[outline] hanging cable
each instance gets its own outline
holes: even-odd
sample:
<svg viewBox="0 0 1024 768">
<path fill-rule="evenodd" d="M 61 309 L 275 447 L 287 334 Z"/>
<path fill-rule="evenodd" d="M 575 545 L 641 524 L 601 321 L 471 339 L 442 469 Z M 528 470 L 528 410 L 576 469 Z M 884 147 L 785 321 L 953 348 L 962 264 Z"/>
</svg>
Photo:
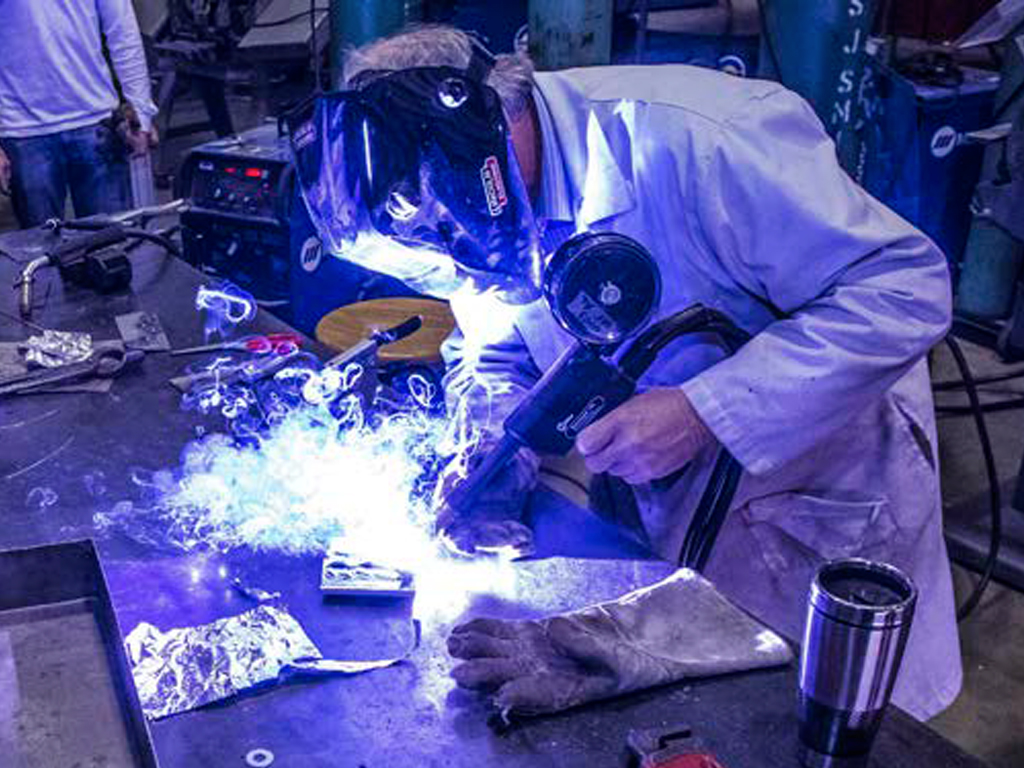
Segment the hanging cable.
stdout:
<svg viewBox="0 0 1024 768">
<path fill-rule="evenodd" d="M 981 404 L 978 410 L 982 413 L 993 413 L 1024 409 L 1024 397 L 1019 397 L 1000 401 Z M 972 404 L 967 406 L 936 406 L 936 413 L 941 415 L 958 416 L 974 415 L 976 410 Z"/>
<path fill-rule="evenodd" d="M 992 578 L 997 564 L 1002 538 L 1002 506 L 1000 486 L 991 443 L 983 410 L 973 376 L 962 350 L 954 338 L 950 334 L 945 340 L 953 356 L 964 383 L 974 417 L 982 450 L 989 483 L 991 514 L 990 542 L 988 555 L 982 570 L 980 580 L 970 595 L 957 611 L 957 621 L 964 621 L 980 602 Z"/>
<path fill-rule="evenodd" d="M 1024 377 L 1024 369 L 1016 369 L 1000 374 L 983 377 L 978 377 L 973 380 L 975 385 L 981 385 L 1009 381 Z M 933 383 L 933 391 L 947 391 L 961 389 L 966 385 L 963 379 L 958 380 L 947 380 Z"/>
</svg>

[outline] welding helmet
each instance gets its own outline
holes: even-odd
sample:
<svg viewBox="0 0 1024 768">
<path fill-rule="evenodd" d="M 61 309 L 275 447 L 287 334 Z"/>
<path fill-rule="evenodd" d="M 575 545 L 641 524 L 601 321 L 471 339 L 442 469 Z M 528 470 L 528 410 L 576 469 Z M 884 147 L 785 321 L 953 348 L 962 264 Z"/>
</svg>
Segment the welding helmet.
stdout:
<svg viewBox="0 0 1024 768">
<path fill-rule="evenodd" d="M 444 298 L 470 279 L 477 290 L 495 290 L 505 300 L 520 303 L 538 298 L 542 266 L 535 223 L 524 183 L 516 161 L 499 96 L 484 82 L 494 60 L 476 45 L 468 68 L 426 67 L 361 73 L 349 90 L 321 95 L 304 110 L 288 118 L 298 179 L 305 204 L 326 248 L 335 254 L 373 270 L 394 276 L 420 291 Z"/>
</svg>

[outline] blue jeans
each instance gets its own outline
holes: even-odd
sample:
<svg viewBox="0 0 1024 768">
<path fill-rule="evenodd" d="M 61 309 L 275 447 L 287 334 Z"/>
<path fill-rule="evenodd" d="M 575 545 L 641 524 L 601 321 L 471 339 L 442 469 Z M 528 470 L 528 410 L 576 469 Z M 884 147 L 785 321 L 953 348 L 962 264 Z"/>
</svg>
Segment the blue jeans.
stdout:
<svg viewBox="0 0 1024 768">
<path fill-rule="evenodd" d="M 15 215 L 23 228 L 36 226 L 52 218 L 64 218 L 66 194 L 71 194 L 75 215 L 79 217 L 121 211 L 129 208 L 130 190 L 126 147 L 118 135 L 105 123 L 37 137 L 21 138 L 0 138 L 0 146 L 9 158 L 12 168 L 11 193 Z"/>
</svg>

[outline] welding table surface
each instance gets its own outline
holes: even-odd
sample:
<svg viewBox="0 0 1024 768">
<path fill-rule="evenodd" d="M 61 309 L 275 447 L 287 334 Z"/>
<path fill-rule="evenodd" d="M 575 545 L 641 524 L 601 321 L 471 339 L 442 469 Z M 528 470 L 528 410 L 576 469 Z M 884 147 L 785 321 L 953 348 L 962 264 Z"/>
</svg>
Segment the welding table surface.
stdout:
<svg viewBox="0 0 1024 768">
<path fill-rule="evenodd" d="M 448 676 L 451 662 L 444 650 L 444 628 L 428 625 L 423 644 L 406 664 L 356 677 L 295 682 L 152 724 L 155 743 L 164 768 L 242 767 L 247 751 L 268 748 L 278 757 L 274 765 L 335 768 L 422 766 L 617 766 L 622 764 L 628 729 L 687 723 L 730 768 L 796 766 L 795 667 L 676 685 L 526 723 L 501 736 L 486 727 L 486 708 L 478 697 L 455 689 Z M 164 354 L 149 354 L 140 367 L 117 380 L 110 394 L 43 395 L 0 401 L 0 549 L 93 536 L 92 515 L 119 500 L 137 498 L 128 474 L 131 467 L 173 468 L 196 427 L 217 428 L 211 419 L 179 409 L 179 395 L 166 383 L 183 362 Z M 318 592 L 318 560 L 247 553 L 176 556 L 154 553 L 116 537 L 98 541 L 124 633 L 143 620 L 163 628 L 194 625 L 248 610 L 254 604 L 229 588 L 232 577 L 269 591 L 278 591 L 328 657 L 373 659 L 402 653 L 410 640 L 409 603 L 323 602 Z M 100 338 L 116 338 L 115 315 L 138 310 L 157 311 L 175 347 L 202 341 L 201 320 L 192 303 L 202 276 L 180 261 L 163 257 L 146 247 L 133 257 L 136 269 L 132 293 L 105 297 L 61 285 L 54 272 L 43 272 L 36 323 L 64 330 L 90 330 Z M 551 559 L 517 566 L 521 577 L 515 600 L 480 599 L 471 614 L 512 617 L 540 615 L 615 596 L 665 575 L 668 566 L 652 562 Z M 981 766 L 929 729 L 894 710 L 885 723 L 872 760 L 875 766 Z M 15 292 L 6 290 L 18 268 L 0 255 L 0 309 L 16 313 Z M 49 488 L 58 495 L 54 505 L 40 510 L 27 502 L 33 488 Z M 0 316 L 0 342 L 24 338 L 24 329 Z M 274 317 L 261 313 L 247 331 L 266 332 L 284 329 Z M 556 516 L 559 503 L 553 493 L 542 500 Z M 0 250 L 11 240 L 0 235 Z"/>
</svg>

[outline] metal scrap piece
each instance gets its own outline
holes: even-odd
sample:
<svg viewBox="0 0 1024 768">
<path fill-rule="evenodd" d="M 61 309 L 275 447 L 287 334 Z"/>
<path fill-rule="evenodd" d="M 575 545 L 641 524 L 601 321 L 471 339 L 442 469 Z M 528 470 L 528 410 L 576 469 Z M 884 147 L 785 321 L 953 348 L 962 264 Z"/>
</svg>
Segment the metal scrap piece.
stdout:
<svg viewBox="0 0 1024 768">
<path fill-rule="evenodd" d="M 197 627 L 173 629 L 163 632 L 148 623 L 141 623 L 125 640 L 143 710 L 150 719 L 157 719 L 196 708 L 231 696 L 263 683 L 276 679 L 286 664 L 300 658 L 318 658 L 322 655 L 296 620 L 283 609 L 267 606 L 261 606 L 245 613 Z"/>
<path fill-rule="evenodd" d="M 91 334 L 85 333 L 45 330 L 42 334 L 29 337 L 22 346 L 25 350 L 25 359 L 28 364 L 51 368 L 86 360 L 94 353 Z"/>
<path fill-rule="evenodd" d="M 115 320 L 120 334 L 127 348 L 145 351 L 168 351 L 172 348 L 169 340 L 156 313 L 140 311 L 117 316 Z"/>
<path fill-rule="evenodd" d="M 125 639 L 137 690 L 146 716 L 153 720 L 188 711 L 297 674 L 310 675 L 355 674 L 394 665 L 407 657 L 373 661 L 344 661 L 326 660 L 297 620 L 281 607 L 262 605 L 245 613 L 196 627 L 171 629 L 163 632 L 147 622 L 140 623 Z"/>
<path fill-rule="evenodd" d="M 260 603 L 273 601 L 281 598 L 281 592 L 271 592 L 252 586 L 246 584 L 240 579 L 236 577 L 231 582 L 232 587 L 241 595 Z"/>
</svg>

